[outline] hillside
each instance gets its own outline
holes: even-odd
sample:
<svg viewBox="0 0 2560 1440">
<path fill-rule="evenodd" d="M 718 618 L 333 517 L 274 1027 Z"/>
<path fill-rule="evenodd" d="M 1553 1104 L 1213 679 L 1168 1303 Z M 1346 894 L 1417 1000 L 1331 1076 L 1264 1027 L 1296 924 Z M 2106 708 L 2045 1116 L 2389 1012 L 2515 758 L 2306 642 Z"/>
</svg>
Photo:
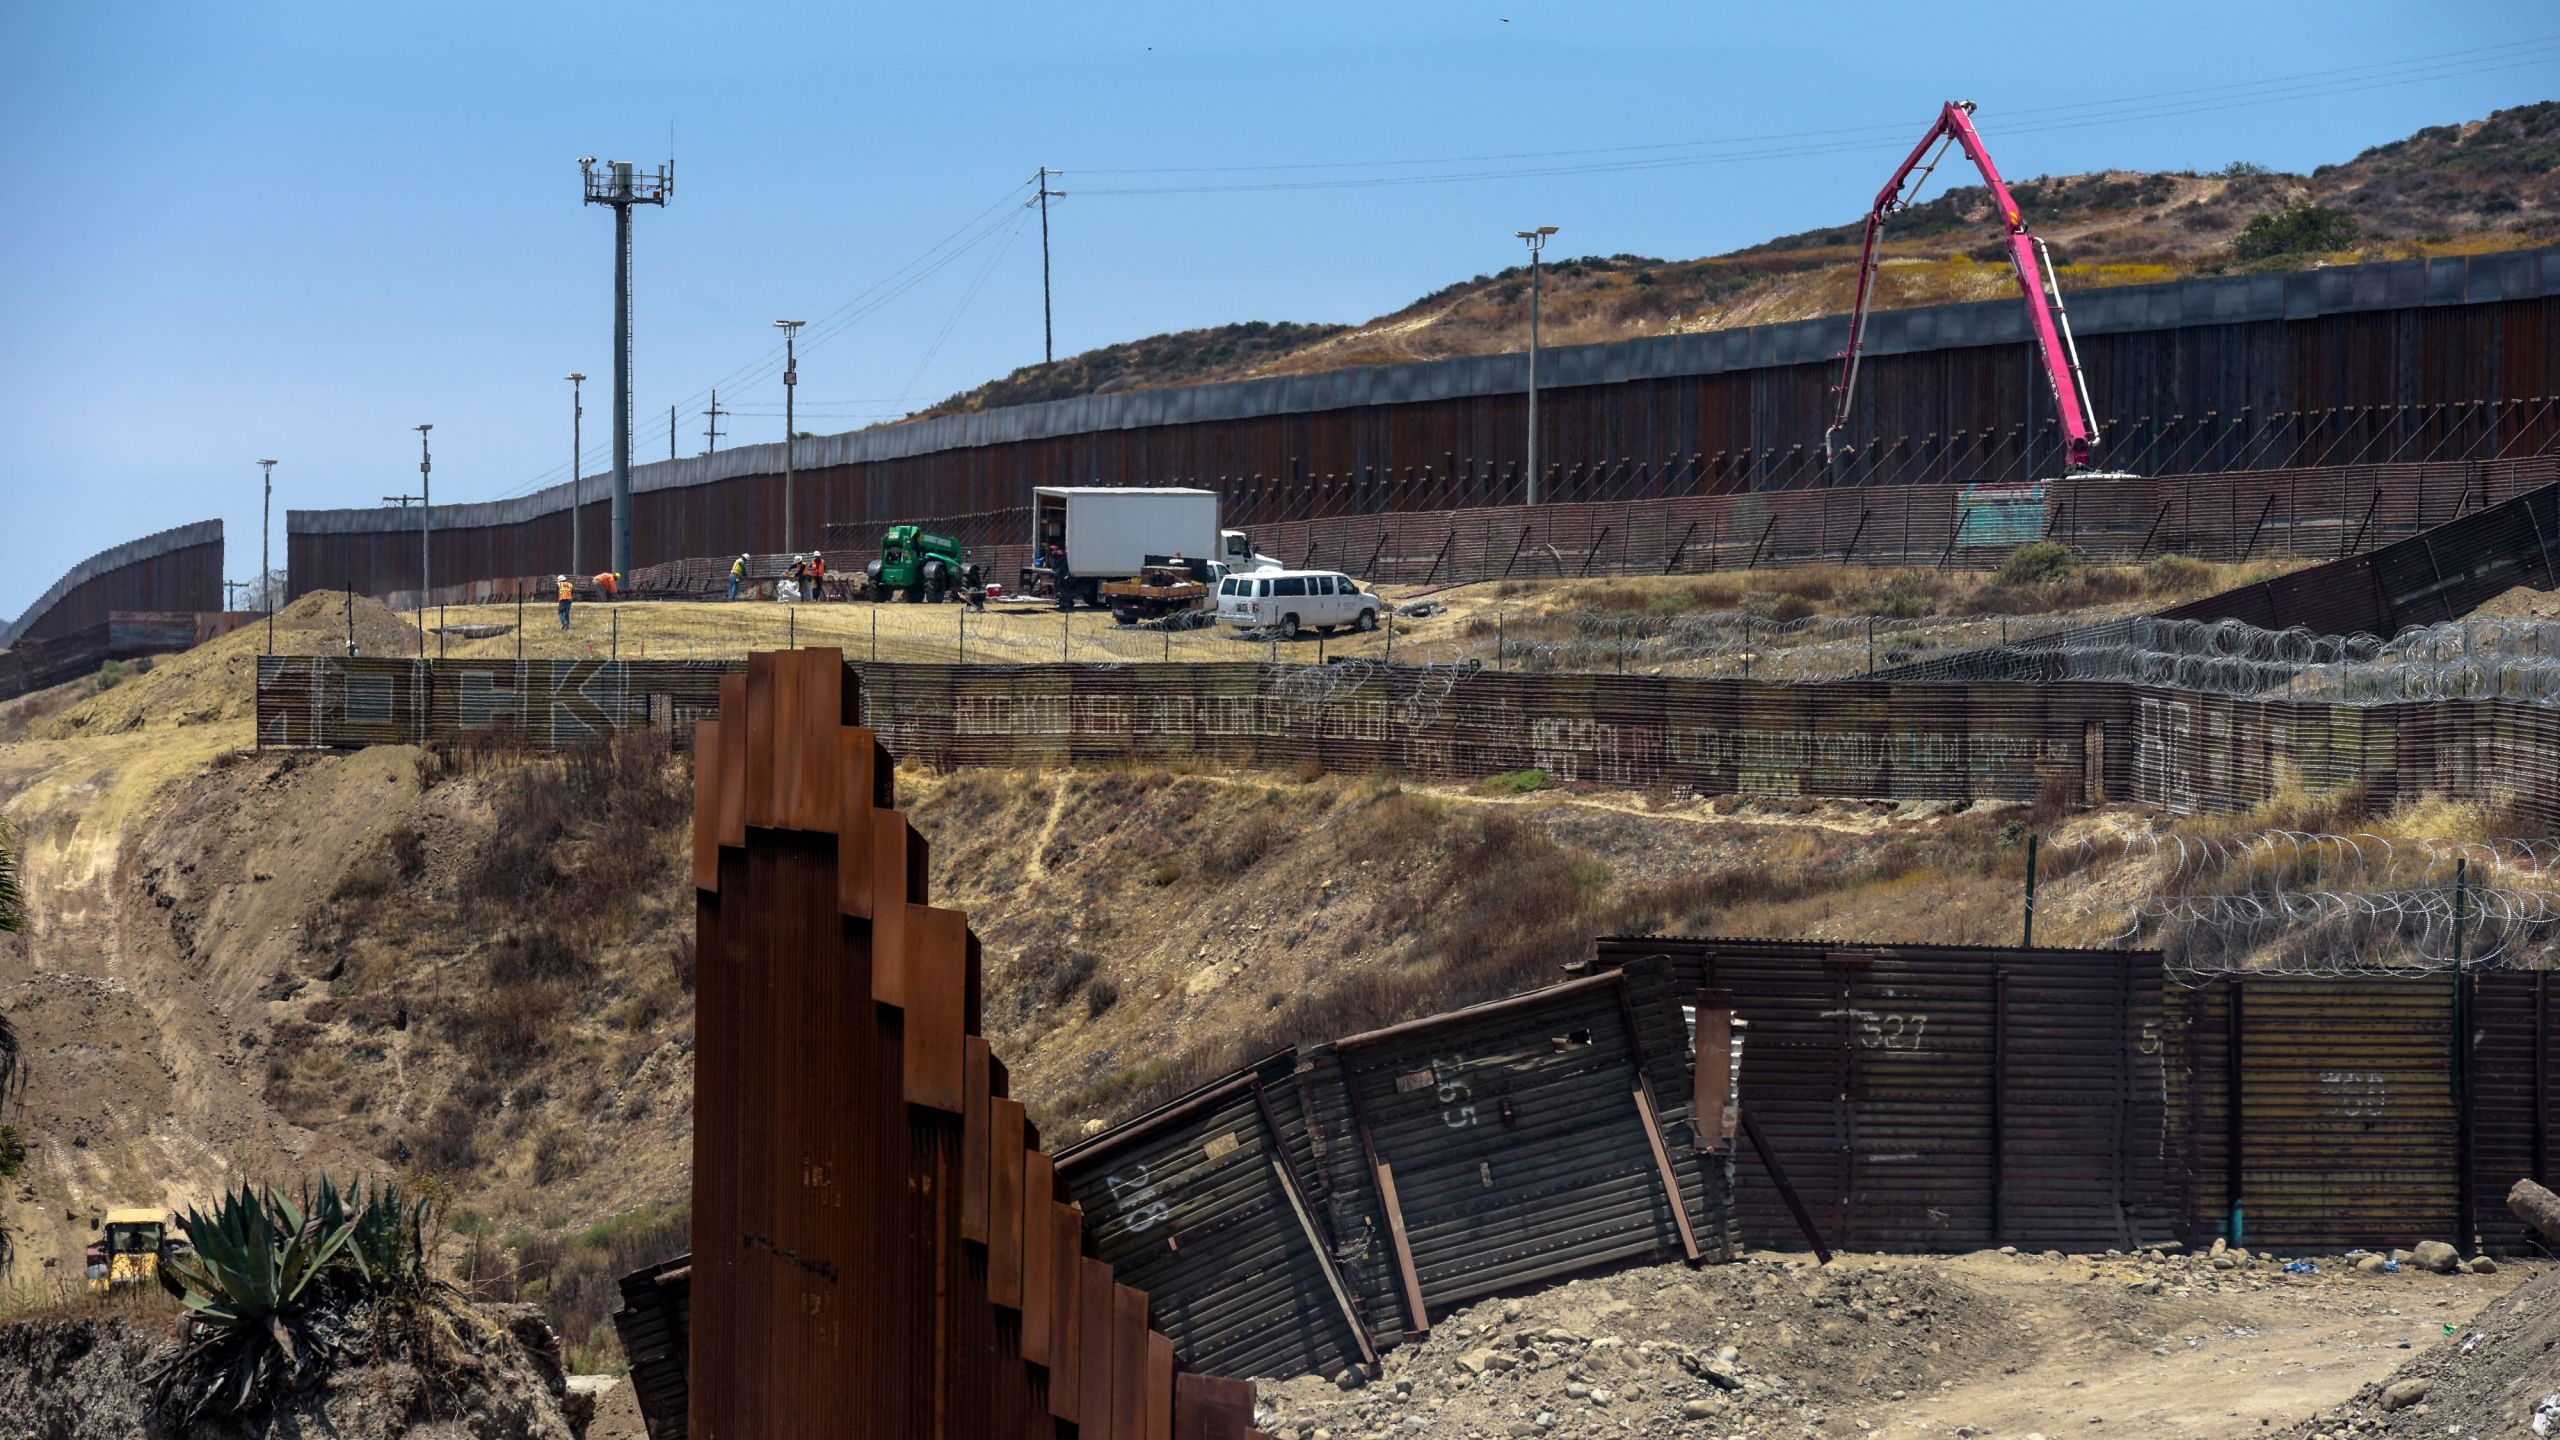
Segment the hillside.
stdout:
<svg viewBox="0 0 2560 1440">
<path fill-rule="evenodd" d="M 2239 162 L 2210 173 L 2109 171 L 2011 181 L 2029 223 L 2053 248 L 2066 290 L 2157 282 L 2201 275 L 2521 248 L 2560 239 L 2560 102 L 2544 102 L 2418 132 L 2303 176 Z M 941 415 L 1090 394 L 1521 350 L 1527 345 L 1527 271 L 1517 267 L 1451 284 L 1395 312 L 1355 325 L 1251 322 L 1116 343 L 986 383 L 919 413 Z M 1850 306 L 1860 226 L 1845 195 L 1843 224 L 1772 239 L 1728 254 L 1683 261 L 1633 255 L 1552 257 L 1543 283 L 1542 342 L 1569 345 L 1725 329 L 1840 313 Z M 1886 308 L 2002 298 L 2015 287 L 1985 186 L 1940 189 L 1895 218 L 1880 275 L 1879 303 Z M 1998 118 L 1983 117 L 1997 154 Z M 1942 176 L 1967 173 L 1959 157 Z"/>
</svg>

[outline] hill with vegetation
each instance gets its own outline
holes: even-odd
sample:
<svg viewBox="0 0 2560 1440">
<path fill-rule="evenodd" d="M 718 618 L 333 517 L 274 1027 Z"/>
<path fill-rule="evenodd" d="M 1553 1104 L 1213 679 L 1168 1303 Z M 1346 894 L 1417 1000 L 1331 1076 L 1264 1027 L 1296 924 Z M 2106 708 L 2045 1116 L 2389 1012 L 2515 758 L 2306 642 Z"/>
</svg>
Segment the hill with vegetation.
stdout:
<svg viewBox="0 0 2560 1440">
<path fill-rule="evenodd" d="M 2066 290 L 2367 261 L 2513 250 L 2560 240 L 2560 102 L 2541 102 L 2458 124 L 2435 126 L 2300 176 L 2241 160 L 2210 172 L 2109 172 L 2028 179 L 2011 185 L 2031 227 L 2052 246 Z M 1355 325 L 1256 322 L 1146 337 L 1031 367 L 948 398 L 920 415 L 958 413 L 1081 395 L 1521 350 L 1526 347 L 1528 272 L 1517 267 L 1450 284 L 1390 314 Z M 1726 329 L 1844 312 L 1851 304 L 1861 225 L 1853 220 L 1701 259 L 1675 260 L 1626 254 L 1551 259 L 1542 289 L 1542 340 L 1559 346 Z M 2005 298 L 2015 286 L 1986 186 L 1952 187 L 1901 212 L 1888 230 L 1877 301 L 1884 308 Z"/>
</svg>

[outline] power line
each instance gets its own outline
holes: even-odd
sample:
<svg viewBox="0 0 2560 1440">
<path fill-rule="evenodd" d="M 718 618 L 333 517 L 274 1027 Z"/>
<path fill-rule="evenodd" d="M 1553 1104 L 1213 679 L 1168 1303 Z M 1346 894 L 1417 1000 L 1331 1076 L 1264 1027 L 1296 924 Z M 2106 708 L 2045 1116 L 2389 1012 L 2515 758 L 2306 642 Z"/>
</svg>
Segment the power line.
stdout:
<svg viewBox="0 0 2560 1440">
<path fill-rule="evenodd" d="M 1076 175 L 1140 175 L 1207 174 L 1322 169 L 1374 168 L 1560 158 L 1867 136 L 1897 137 L 1908 134 L 1909 127 L 1900 121 L 1868 125 L 1624 145 L 1396 159 L 1150 167 L 1076 167 Z M 2560 42 L 2558 34 L 2495 45 L 2406 57 L 2387 62 L 2259 78 L 2227 84 L 2080 101 L 2057 105 L 2002 108 L 2003 117 L 2055 116 L 2186 97 L 2260 93 L 2266 86 L 2394 72 L 2465 58 L 2488 56 L 2512 58 L 2521 51 Z"/>
<path fill-rule="evenodd" d="M 986 259 L 906 383 L 911 390 L 916 387 L 990 277 L 997 265 L 1010 250 L 1027 223 L 1030 213 L 1027 209 L 1018 216 L 1014 226 L 1001 241 L 989 249 Z M 1045 214 L 1042 226 L 1045 234 Z"/>
<path fill-rule="evenodd" d="M 1010 186 L 1003 196 L 906 262 L 863 289 L 812 324 L 801 343 L 813 347 L 867 317 L 991 237 L 1016 217 L 1010 213 L 1029 181 Z M 704 400 L 713 388 L 743 389 L 780 371 L 782 348 L 775 345 L 677 403 L 687 405 Z M 506 492 L 501 498 L 525 494 L 567 478 L 568 467 L 552 466 Z M 581 456 L 580 469 L 589 461 Z"/>
<path fill-rule="evenodd" d="M 1480 157 L 1483 161 L 1619 154 L 1759 145 L 1722 154 L 1672 154 L 1580 164 L 1562 164 L 1418 174 L 1110 187 L 1079 187 L 1083 195 L 1191 194 L 1377 188 L 1702 167 L 1862 152 L 1905 130 L 1898 126 L 1780 136 L 1704 140 L 1580 151 L 1528 152 Z M 2385 78 L 2396 72 L 2291 85 L 2278 81 L 2255 82 L 2229 99 L 2200 102 L 2173 99 L 2177 92 L 2076 107 L 2054 107 L 2006 112 L 2015 118 L 2050 113 L 2070 117 L 2001 126 L 2001 134 L 2034 134 L 2252 107 L 2542 65 L 2560 57 L 2560 38 L 2495 48 L 2503 63 L 2406 65 L 2398 78 Z M 1276 173 L 1303 170 L 1378 168 L 1465 162 L 1466 156 L 1444 160 L 1356 161 L 1135 170 L 1077 170 L 1078 174 Z M 1826 134 L 1874 136 L 1864 140 L 1834 139 L 1805 144 L 1771 144 L 1795 138 L 1818 139 Z"/>
</svg>

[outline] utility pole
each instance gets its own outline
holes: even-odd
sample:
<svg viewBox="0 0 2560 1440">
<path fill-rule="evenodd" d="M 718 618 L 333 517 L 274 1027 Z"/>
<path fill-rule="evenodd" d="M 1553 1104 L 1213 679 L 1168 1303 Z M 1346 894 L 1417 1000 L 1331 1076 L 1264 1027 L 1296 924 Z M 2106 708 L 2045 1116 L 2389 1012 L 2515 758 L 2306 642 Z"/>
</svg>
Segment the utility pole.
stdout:
<svg viewBox="0 0 2560 1440">
<path fill-rule="evenodd" d="M 772 323 L 784 332 L 786 339 L 786 367 L 783 377 L 786 390 L 786 428 L 783 453 L 784 486 L 783 505 L 783 551 L 796 555 L 793 528 L 793 482 L 796 439 L 794 398 L 796 391 L 796 331 L 806 323 L 802 320 L 778 320 Z"/>
<path fill-rule="evenodd" d="M 582 465 L 582 384 L 586 377 L 583 373 L 573 372 L 566 377 L 573 385 L 573 426 L 572 505 L 570 511 L 571 549 L 571 572 L 581 571 L 580 548 L 583 496 Z"/>
<path fill-rule="evenodd" d="M 677 406 L 670 404 L 669 444 L 671 461 L 677 459 Z"/>
<path fill-rule="evenodd" d="M 1531 256 L 1532 298 L 1528 373 L 1527 480 L 1526 504 L 1536 504 L 1539 473 L 1538 414 L 1538 372 L 1541 254 L 1546 238 L 1557 232 L 1558 227 L 1551 225 L 1515 232 L 1515 236 L 1526 241 Z"/>
<path fill-rule="evenodd" d="M 616 216 L 616 251 L 614 332 L 614 467 L 611 533 L 611 567 L 616 574 L 628 573 L 630 542 L 631 394 L 630 384 L 632 207 L 645 204 L 664 206 L 672 196 L 672 158 L 651 177 L 636 177 L 632 162 L 607 161 L 599 172 L 595 157 L 580 157 L 585 203 L 611 206 Z"/>
<path fill-rule="evenodd" d="M 261 572 L 259 578 L 259 594 L 261 607 L 266 611 L 267 653 L 273 655 L 275 598 L 269 586 L 271 571 L 269 548 L 271 532 L 272 486 L 272 469 L 278 462 L 272 458 L 258 461 L 262 468 L 262 513 Z"/>
<path fill-rule="evenodd" d="M 722 433 L 718 426 L 718 420 L 722 415 L 732 413 L 722 409 L 718 403 L 716 387 L 711 393 L 710 405 L 705 412 L 707 418 L 706 435 L 710 453 L 716 453 L 718 440 Z"/>
<path fill-rule="evenodd" d="M 426 629 L 425 618 L 431 581 L 430 539 L 431 535 L 431 462 L 428 433 L 433 427 L 429 422 L 415 426 L 421 437 L 421 491 L 419 496 L 421 517 L 421 580 L 419 604 L 420 659 L 426 659 Z"/>
<path fill-rule="evenodd" d="M 1039 208 L 1041 220 L 1042 252 L 1044 343 L 1044 363 L 1054 363 L 1054 349 L 1051 304 L 1051 283 L 1048 202 L 1051 198 L 1065 198 L 1066 192 L 1049 189 L 1047 182 L 1050 175 L 1059 173 L 1042 166 L 1035 177 L 1036 194 L 1032 202 Z"/>
</svg>

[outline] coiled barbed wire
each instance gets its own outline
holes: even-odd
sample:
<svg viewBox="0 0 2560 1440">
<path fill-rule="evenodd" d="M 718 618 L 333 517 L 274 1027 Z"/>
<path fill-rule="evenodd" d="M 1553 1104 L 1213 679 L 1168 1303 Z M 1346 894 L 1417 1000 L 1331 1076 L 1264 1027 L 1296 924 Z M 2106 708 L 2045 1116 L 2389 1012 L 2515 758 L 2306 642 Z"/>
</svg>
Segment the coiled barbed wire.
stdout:
<svg viewBox="0 0 2560 1440">
<path fill-rule="evenodd" d="M 2438 839 L 2271 829 L 2214 836 L 2155 833 L 2082 837 L 2047 849 L 2058 871 L 2099 877 L 2101 861 L 2159 872 L 2129 895 L 2097 878 L 2076 886 L 2065 880 L 2048 904 L 2068 915 L 2118 917 L 2111 943 L 2160 947 L 2172 973 L 2191 982 L 2231 973 L 2300 974 L 2378 978 L 2521 963 L 2531 948 L 2560 930 L 2560 838 Z"/>
<path fill-rule="evenodd" d="M 2299 629 L 2272 630 L 2235 620 L 2193 621 L 2134 617 L 2037 639 L 1933 659 L 1907 678 L 1953 683 L 2075 680 L 2112 681 L 2239 698 L 2285 698 L 2353 706 L 2475 699 L 2500 699 L 2560 707 L 2560 621 L 2474 618 L 2409 628 L 2386 640 L 2369 634 L 2327 635 Z"/>
</svg>

